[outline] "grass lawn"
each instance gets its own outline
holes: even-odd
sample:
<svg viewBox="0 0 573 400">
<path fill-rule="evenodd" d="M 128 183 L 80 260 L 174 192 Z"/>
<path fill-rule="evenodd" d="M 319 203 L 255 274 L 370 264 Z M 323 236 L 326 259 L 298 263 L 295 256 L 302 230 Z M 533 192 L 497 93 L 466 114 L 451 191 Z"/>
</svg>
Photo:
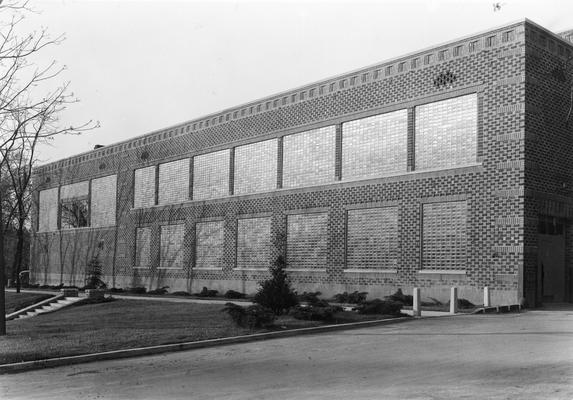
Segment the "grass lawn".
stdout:
<svg viewBox="0 0 573 400">
<path fill-rule="evenodd" d="M 14 312 L 32 305 L 54 296 L 56 295 L 45 294 L 35 293 L 25 293 L 5 292 L 6 308 L 6 314 L 10 314 Z"/>
<path fill-rule="evenodd" d="M 0 364 L 34 360 L 99 352 L 114 350 L 243 335 L 253 332 L 247 328 L 237 327 L 228 315 L 222 311 L 223 304 L 204 304 L 125 300 L 119 300 L 96 304 L 73 306 L 60 311 L 22 320 L 7 321 L 7 335 L 0 338 Z M 322 325 L 319 321 L 301 321 L 287 316 L 275 321 L 276 329 L 295 328 Z M 372 319 L 380 319 L 385 316 L 359 316 L 354 313 L 338 313 L 336 322 L 350 322 L 350 318 L 359 320 Z M 269 331 L 260 328 L 257 332 Z"/>
</svg>

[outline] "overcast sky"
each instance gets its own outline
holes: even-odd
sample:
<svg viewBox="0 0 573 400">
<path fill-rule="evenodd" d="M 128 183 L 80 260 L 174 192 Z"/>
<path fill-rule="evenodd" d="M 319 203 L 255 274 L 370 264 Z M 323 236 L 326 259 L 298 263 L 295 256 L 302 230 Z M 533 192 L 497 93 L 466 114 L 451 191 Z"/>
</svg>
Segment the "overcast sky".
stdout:
<svg viewBox="0 0 573 400">
<path fill-rule="evenodd" d="M 573 0 L 502 1 L 500 10 L 494 11 L 493 0 L 455 1 L 428 0 L 260 1 L 44 1 L 31 1 L 38 14 L 29 16 L 20 33 L 45 25 L 54 36 L 65 32 L 66 39 L 61 45 L 44 50 L 37 62 L 44 63 L 54 60 L 68 68 L 54 83 L 70 80 L 70 89 L 82 101 L 69 107 L 61 118 L 63 124 L 80 123 L 90 120 L 100 121 L 100 128 L 79 137 L 64 136 L 41 148 L 40 159 L 43 164 L 92 149 L 95 144 L 110 144 L 312 82 L 521 19 L 525 17 L 555 32 L 573 29 Z"/>
</svg>

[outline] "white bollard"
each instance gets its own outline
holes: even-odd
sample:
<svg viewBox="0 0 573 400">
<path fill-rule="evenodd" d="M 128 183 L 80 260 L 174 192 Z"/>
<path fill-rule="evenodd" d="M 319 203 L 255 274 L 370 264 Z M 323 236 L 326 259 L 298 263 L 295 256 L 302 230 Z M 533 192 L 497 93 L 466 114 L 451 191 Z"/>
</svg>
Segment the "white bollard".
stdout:
<svg viewBox="0 0 573 400">
<path fill-rule="evenodd" d="M 450 314 L 456 314 L 458 310 L 458 302 L 457 287 L 453 287 L 451 288 L 450 299 Z"/>
<path fill-rule="evenodd" d="M 421 302 L 420 297 L 420 288 L 414 288 L 413 291 L 413 315 L 414 317 L 419 316 L 417 317 L 421 316 L 421 311 L 420 306 Z"/>
<path fill-rule="evenodd" d="M 490 307 L 491 303 L 490 298 L 490 291 L 488 286 L 484 287 L 484 307 Z"/>
</svg>

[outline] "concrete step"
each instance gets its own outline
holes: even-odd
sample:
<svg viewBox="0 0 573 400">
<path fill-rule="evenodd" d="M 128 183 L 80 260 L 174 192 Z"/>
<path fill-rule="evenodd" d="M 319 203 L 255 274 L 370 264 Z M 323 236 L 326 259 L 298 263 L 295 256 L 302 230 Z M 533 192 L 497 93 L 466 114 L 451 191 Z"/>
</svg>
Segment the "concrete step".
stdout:
<svg viewBox="0 0 573 400">
<path fill-rule="evenodd" d="M 83 299 L 79 297 L 71 297 L 69 298 L 59 299 L 59 300 L 40 306 L 39 307 L 28 311 L 24 314 L 18 316 L 18 319 L 23 319 L 33 317 L 42 314 L 53 312 L 66 307 L 79 301 Z"/>
</svg>

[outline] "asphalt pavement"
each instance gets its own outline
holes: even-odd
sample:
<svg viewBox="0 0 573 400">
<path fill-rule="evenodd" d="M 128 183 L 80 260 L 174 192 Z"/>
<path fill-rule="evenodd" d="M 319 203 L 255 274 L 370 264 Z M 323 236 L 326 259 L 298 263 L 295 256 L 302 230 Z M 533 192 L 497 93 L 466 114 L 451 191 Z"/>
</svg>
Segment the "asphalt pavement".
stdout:
<svg viewBox="0 0 573 400">
<path fill-rule="evenodd" d="M 145 357 L 89 363 L 0 376 L 0 398 L 5 399 L 520 399 L 573 399 L 573 307 L 566 307 L 509 314 L 468 315 L 452 317 L 420 319 L 400 324 L 232 345 Z"/>
</svg>

